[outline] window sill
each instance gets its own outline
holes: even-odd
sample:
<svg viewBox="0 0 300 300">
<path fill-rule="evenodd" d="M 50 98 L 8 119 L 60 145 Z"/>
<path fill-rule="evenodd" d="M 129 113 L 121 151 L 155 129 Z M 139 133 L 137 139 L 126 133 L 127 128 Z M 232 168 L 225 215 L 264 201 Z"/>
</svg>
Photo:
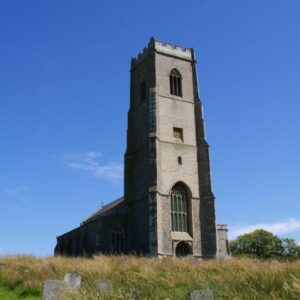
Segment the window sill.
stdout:
<svg viewBox="0 0 300 300">
<path fill-rule="evenodd" d="M 192 241 L 194 239 L 188 234 L 190 233 L 184 232 L 172 232 L 171 235 L 172 240 L 188 241 Z"/>
</svg>

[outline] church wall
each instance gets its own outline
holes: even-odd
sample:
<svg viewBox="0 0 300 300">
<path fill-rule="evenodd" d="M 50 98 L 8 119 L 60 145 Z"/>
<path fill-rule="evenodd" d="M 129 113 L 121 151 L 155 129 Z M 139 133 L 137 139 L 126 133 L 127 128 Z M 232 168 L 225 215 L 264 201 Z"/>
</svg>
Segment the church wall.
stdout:
<svg viewBox="0 0 300 300">
<path fill-rule="evenodd" d="M 197 159 L 197 151 L 195 123 L 193 81 L 191 61 L 182 60 L 159 54 L 156 54 L 156 68 L 157 84 L 156 88 L 157 104 L 157 136 L 159 140 L 157 147 L 157 190 L 159 194 L 157 204 L 157 214 L 158 252 L 165 255 L 174 253 L 177 242 L 181 240 L 187 240 L 192 246 L 194 256 L 201 256 L 201 240 L 199 216 L 200 212 L 199 187 Z M 182 234 L 172 233 L 171 226 L 171 213 L 170 192 L 172 187 L 180 181 L 186 184 L 191 193 L 190 206 L 190 227 L 189 234 Z M 170 94 L 169 77 L 170 72 L 174 67 L 182 74 L 182 85 L 183 97 L 178 97 Z M 183 141 L 179 140 L 173 136 L 173 127 L 183 128 Z M 182 159 L 182 164 L 177 163 L 179 155 Z"/>
<path fill-rule="evenodd" d="M 128 216 L 131 220 L 128 220 L 128 233 L 129 231 L 128 238 L 128 251 L 131 253 L 143 254 L 149 253 L 149 218 L 148 214 L 149 206 L 148 198 L 140 199 L 133 204 L 130 209 L 130 213 Z M 135 218 L 133 219 L 130 218 Z"/>
<path fill-rule="evenodd" d="M 201 244 L 201 230 L 200 232 L 201 225 L 199 215 L 200 217 L 200 200 L 198 199 L 192 199 L 191 203 L 192 209 L 192 218 L 193 222 L 192 226 L 193 246 L 193 255 L 199 257 L 203 256 L 202 255 Z"/>
<path fill-rule="evenodd" d="M 197 165 L 193 162 L 197 159 L 196 148 L 183 145 L 173 145 L 175 144 L 161 142 L 159 147 L 158 158 L 160 162 L 158 166 L 158 173 L 161 175 L 158 175 L 158 191 L 163 194 L 169 194 L 171 189 L 175 183 L 181 181 L 185 183 L 189 188 L 194 198 L 199 198 L 199 192 L 197 174 Z M 181 166 L 178 162 L 178 157 L 181 156 L 182 160 Z"/>
<path fill-rule="evenodd" d="M 171 204 L 168 195 L 162 195 L 158 194 L 157 197 L 157 230 L 158 248 L 157 250 L 160 255 L 173 255 L 172 245 L 171 228 Z"/>
<path fill-rule="evenodd" d="M 169 97 L 177 99 L 186 101 L 194 104 L 193 82 L 192 69 L 191 65 L 191 61 L 178 58 L 175 58 L 158 53 L 156 55 L 156 92 L 161 96 Z M 182 77 L 182 85 L 183 97 L 178 97 L 170 94 L 169 77 L 170 72 L 174 67 L 181 73 Z"/>
<path fill-rule="evenodd" d="M 128 237 L 128 250 L 133 251 L 147 253 L 149 252 L 149 204 L 148 197 L 149 187 L 152 181 L 149 162 L 149 100 L 149 89 L 155 85 L 154 68 L 154 61 L 151 53 L 138 65 L 132 66 L 131 73 L 131 94 L 130 109 L 128 114 L 127 148 L 125 156 L 125 199 L 128 214 L 127 221 L 127 229 L 130 234 Z M 141 82 L 145 81 L 146 87 L 146 98 L 141 100 Z M 156 176 L 156 174 L 152 174 L 152 177 Z"/>
<path fill-rule="evenodd" d="M 172 99 L 157 95 L 157 109 L 158 123 L 157 121 L 158 130 L 157 135 L 159 139 L 168 142 L 174 143 L 175 141 L 173 135 L 173 127 L 183 128 L 183 132 L 184 144 L 196 147 L 195 127 L 194 106 L 192 103 Z"/>
<path fill-rule="evenodd" d="M 156 90 L 157 94 L 157 135 L 160 141 L 157 154 L 158 160 L 158 169 L 157 173 L 158 179 L 158 183 L 157 187 L 159 192 L 163 194 L 168 194 L 173 185 L 178 181 L 181 180 L 187 184 L 192 192 L 193 197 L 199 197 L 199 193 L 197 163 L 197 154 L 195 130 L 195 120 L 193 100 L 193 88 L 190 62 L 172 58 L 162 55 L 157 54 L 156 61 L 156 69 L 158 86 Z M 175 66 L 182 75 L 182 82 L 183 98 L 170 95 L 169 73 Z M 173 127 L 183 128 L 183 141 L 174 138 L 173 133 Z M 178 165 L 178 156 L 182 157 L 182 165 Z M 167 96 L 173 98 L 167 98 L 162 96 Z"/>
<path fill-rule="evenodd" d="M 56 255 L 75 256 L 81 255 L 85 255 L 89 256 L 94 255 L 101 253 L 105 253 L 107 254 L 114 253 L 114 249 L 112 246 L 112 234 L 115 228 L 122 228 L 124 235 L 124 248 L 122 252 L 126 252 L 126 244 L 125 240 L 127 234 L 125 224 L 125 220 L 123 215 L 111 215 L 109 216 L 102 216 L 95 220 L 91 222 L 85 224 L 57 238 Z M 96 237 L 98 233 L 100 236 L 100 243 L 96 244 Z"/>
<path fill-rule="evenodd" d="M 202 118 L 202 107 L 200 101 L 195 104 L 196 132 L 197 140 L 198 174 L 200 190 L 200 219 L 202 255 L 208 258 L 213 258 L 216 256 L 217 246 L 216 225 L 214 197 L 211 186 L 210 160 L 209 155 L 209 146 L 206 141 L 205 138 L 204 122 Z"/>
<path fill-rule="evenodd" d="M 192 104 L 161 97 L 157 97 L 158 132 L 157 133 L 160 143 L 158 154 L 158 191 L 164 194 L 167 194 L 176 181 L 181 180 L 187 184 L 191 190 L 194 197 L 199 197 L 199 193 L 197 165 L 197 153 L 195 131 L 194 108 Z M 173 127 L 183 128 L 183 141 L 174 138 L 173 133 Z M 179 155 L 182 159 L 182 165 L 177 164 Z"/>
<path fill-rule="evenodd" d="M 103 218 L 96 220 L 85 225 L 85 233 L 87 236 L 86 249 L 87 253 L 85 254 L 91 255 L 101 251 L 102 250 L 103 252 L 103 249 L 98 249 L 96 246 L 96 235 L 98 230 L 101 229 L 101 233 L 103 230 Z M 104 243 L 101 244 L 105 245 Z M 109 234 L 109 232 L 106 233 Z"/>
<path fill-rule="evenodd" d="M 55 248 L 55 254 L 57 255 L 76 256 L 80 254 L 80 246 L 79 248 L 80 242 L 80 236 L 81 228 L 79 227 L 62 235 L 58 237 L 57 238 L 57 244 Z"/>
<path fill-rule="evenodd" d="M 158 195 L 157 200 L 157 212 L 158 242 L 158 255 L 173 255 L 175 248 L 177 242 L 183 240 L 188 241 L 192 246 L 193 251 L 193 255 L 197 257 L 202 257 L 201 244 L 200 224 L 199 215 L 199 199 L 191 199 L 190 208 L 191 213 L 190 226 L 190 230 L 188 235 L 172 233 L 171 226 L 171 206 L 170 199 L 169 195 Z"/>
</svg>

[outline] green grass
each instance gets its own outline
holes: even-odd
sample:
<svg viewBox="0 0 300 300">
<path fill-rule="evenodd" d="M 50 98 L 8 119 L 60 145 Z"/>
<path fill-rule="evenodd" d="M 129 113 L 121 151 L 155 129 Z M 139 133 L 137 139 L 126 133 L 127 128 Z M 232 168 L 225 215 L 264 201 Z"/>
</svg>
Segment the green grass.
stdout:
<svg viewBox="0 0 300 300">
<path fill-rule="evenodd" d="M 10 290 L 6 287 L 0 286 L 0 299 L 3 300 L 40 300 L 41 298 L 42 297 L 32 296 L 23 296 L 17 291 L 19 290 Z"/>
<path fill-rule="evenodd" d="M 66 258 L 60 257 L 38 258 L 28 256 L 0 257 L 0 263 L 3 267 L 0 271 L 0 293 L 6 293 L 6 298 L 0 294 L 0 300 L 21 299 L 41 299 L 43 282 L 47 279 L 63 279 L 65 272 L 76 272 L 82 276 L 82 286 L 79 294 L 68 295 L 67 299 L 97 300 L 101 299 L 112 300 L 130 299 L 134 300 L 147 299 L 159 300 L 172 299 L 176 300 L 185 299 L 188 293 L 195 289 L 212 288 L 216 299 L 245 300 L 255 299 L 270 300 L 279 299 L 300 300 L 300 260 L 291 262 L 285 261 L 265 261 L 247 258 L 236 258 L 225 260 L 219 260 L 201 261 L 190 257 L 182 259 L 178 258 L 165 258 L 161 259 L 130 256 L 97 256 L 91 259 L 83 258 Z M 102 278 L 113 280 L 113 293 L 109 295 L 97 295 L 93 286 L 94 280 Z"/>
</svg>

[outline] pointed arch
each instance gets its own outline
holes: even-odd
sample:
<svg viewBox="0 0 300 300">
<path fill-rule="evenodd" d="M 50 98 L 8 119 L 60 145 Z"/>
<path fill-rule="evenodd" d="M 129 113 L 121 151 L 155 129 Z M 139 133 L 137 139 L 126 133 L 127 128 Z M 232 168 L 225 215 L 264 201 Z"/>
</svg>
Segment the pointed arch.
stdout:
<svg viewBox="0 0 300 300">
<path fill-rule="evenodd" d="M 177 96 L 182 97 L 182 77 L 180 72 L 175 68 L 171 70 L 169 75 L 170 89 L 170 94 L 173 95 Z"/>
<path fill-rule="evenodd" d="M 190 217 L 191 207 L 190 203 L 191 197 L 191 192 L 187 185 L 182 182 L 177 182 L 172 188 L 170 192 L 171 210 L 172 231 L 177 232 L 185 232 L 190 233 Z"/>
<path fill-rule="evenodd" d="M 170 194 L 172 190 L 173 190 L 175 186 L 180 185 L 185 186 L 183 187 L 187 190 L 189 198 L 191 199 L 192 198 L 192 194 L 191 190 L 187 184 L 183 181 L 180 180 L 176 182 L 172 185 L 170 190 L 169 193 Z"/>
</svg>

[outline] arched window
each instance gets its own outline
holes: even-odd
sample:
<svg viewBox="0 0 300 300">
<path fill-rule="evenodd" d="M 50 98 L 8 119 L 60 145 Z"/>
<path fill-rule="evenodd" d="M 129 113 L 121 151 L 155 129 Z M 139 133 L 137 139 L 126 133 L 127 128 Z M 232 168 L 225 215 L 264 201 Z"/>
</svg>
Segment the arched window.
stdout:
<svg viewBox="0 0 300 300">
<path fill-rule="evenodd" d="M 181 232 L 188 232 L 189 230 L 189 195 L 187 189 L 181 184 L 179 183 L 175 185 L 171 191 L 171 209 L 172 227 L 172 231 Z"/>
<path fill-rule="evenodd" d="M 170 94 L 177 96 L 182 97 L 182 77 L 178 70 L 176 69 L 172 69 L 169 76 L 170 84 Z"/>
<path fill-rule="evenodd" d="M 112 238 L 111 242 L 112 250 L 114 253 L 120 253 L 124 252 L 124 234 L 122 229 L 118 224 L 114 229 L 112 233 Z"/>
</svg>

